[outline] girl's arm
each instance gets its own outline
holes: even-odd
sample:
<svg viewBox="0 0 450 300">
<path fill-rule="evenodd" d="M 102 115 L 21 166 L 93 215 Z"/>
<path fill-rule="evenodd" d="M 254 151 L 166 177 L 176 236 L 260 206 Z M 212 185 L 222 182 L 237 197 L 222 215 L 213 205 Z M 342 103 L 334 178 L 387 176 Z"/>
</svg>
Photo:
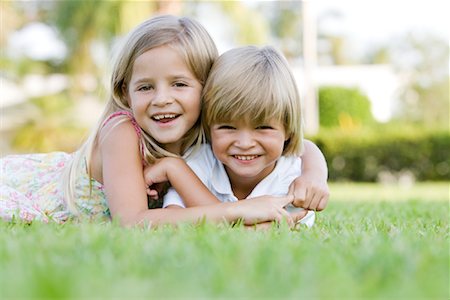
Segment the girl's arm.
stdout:
<svg viewBox="0 0 450 300">
<path fill-rule="evenodd" d="M 323 155 L 319 148 L 315 144 L 308 140 L 304 140 L 305 150 L 301 157 L 302 161 L 302 174 L 291 185 L 288 193 L 294 195 L 294 206 L 302 207 L 306 209 L 320 211 L 324 209 L 327 205 L 329 197 L 329 190 L 327 182 L 328 174 L 327 164 Z"/>
<path fill-rule="evenodd" d="M 145 168 L 144 175 L 147 184 L 151 184 L 169 181 L 176 191 L 176 199 L 179 199 L 180 206 L 183 204 L 188 207 L 192 206 L 207 205 L 221 203 L 206 187 L 191 169 L 184 160 L 180 158 L 167 157 L 159 160 L 156 164 Z M 308 211 L 304 210 L 293 212 L 288 210 L 290 217 L 297 222 L 303 218 Z M 249 226 L 256 229 L 270 228 L 272 221 L 259 223 L 251 221 Z M 271 196 L 262 196 L 254 199 L 259 199 L 256 201 L 273 201 L 267 199 L 274 198 Z M 182 208 L 178 205 L 178 201 L 175 201 L 176 205 L 170 205 L 166 208 Z M 286 210 L 282 208 L 281 212 L 286 216 Z M 239 202 L 249 202 L 250 198 Z M 231 205 L 243 205 L 235 202 Z M 249 209 L 258 209 L 257 207 L 251 208 Z M 254 205 L 253 201 L 250 205 Z M 209 209 L 209 207 L 204 208 Z"/>
<path fill-rule="evenodd" d="M 279 221 L 286 219 L 292 227 L 295 220 L 282 208 L 293 200 L 293 196 L 279 197 L 265 197 L 261 199 L 255 198 L 255 200 L 199 206 L 183 209 L 148 209 L 146 186 L 144 178 L 138 138 L 131 123 L 127 121 L 119 124 L 108 123 L 100 133 L 100 141 L 96 150 L 100 153 L 101 167 L 101 178 L 96 178 L 102 180 L 112 218 L 118 220 L 123 226 L 138 225 L 156 226 L 163 224 L 176 224 L 182 222 L 194 222 L 205 220 L 212 222 L 232 222 L 242 219 L 245 224 L 252 224 L 274 220 Z"/>
<path fill-rule="evenodd" d="M 164 182 L 170 182 L 171 186 L 174 187 L 181 199 L 182 199 L 186 207 L 215 204 L 222 203 L 209 190 L 187 164 L 184 159 L 172 157 L 166 157 L 161 159 L 160 159 L 154 164 L 145 168 L 144 171 L 144 175 L 147 186 Z"/>
</svg>

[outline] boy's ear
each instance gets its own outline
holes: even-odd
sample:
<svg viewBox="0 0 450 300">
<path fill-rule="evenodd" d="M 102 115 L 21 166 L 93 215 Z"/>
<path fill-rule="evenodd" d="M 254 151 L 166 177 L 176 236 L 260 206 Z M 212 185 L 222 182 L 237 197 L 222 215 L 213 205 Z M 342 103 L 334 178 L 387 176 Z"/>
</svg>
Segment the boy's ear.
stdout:
<svg viewBox="0 0 450 300">
<path fill-rule="evenodd" d="M 289 145 L 291 138 L 290 137 L 287 137 L 284 142 L 284 146 L 283 149 L 287 149 L 285 148 Z"/>
</svg>

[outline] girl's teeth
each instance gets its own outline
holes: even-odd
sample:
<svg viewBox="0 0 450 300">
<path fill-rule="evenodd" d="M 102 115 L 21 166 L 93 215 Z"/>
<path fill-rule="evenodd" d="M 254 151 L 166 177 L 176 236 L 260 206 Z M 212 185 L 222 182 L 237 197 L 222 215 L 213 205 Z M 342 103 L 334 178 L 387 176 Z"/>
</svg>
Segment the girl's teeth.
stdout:
<svg viewBox="0 0 450 300">
<path fill-rule="evenodd" d="M 168 119 L 172 119 L 176 117 L 176 115 L 172 114 L 166 114 L 162 115 L 156 115 L 152 117 L 156 120 Z"/>
</svg>

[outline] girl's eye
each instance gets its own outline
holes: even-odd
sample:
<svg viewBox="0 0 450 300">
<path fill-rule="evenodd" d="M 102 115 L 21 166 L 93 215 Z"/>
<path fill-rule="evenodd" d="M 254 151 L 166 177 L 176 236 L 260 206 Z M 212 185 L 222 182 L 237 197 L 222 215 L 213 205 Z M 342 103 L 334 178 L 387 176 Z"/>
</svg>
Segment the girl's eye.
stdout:
<svg viewBox="0 0 450 300">
<path fill-rule="evenodd" d="M 178 82 L 174 83 L 174 86 L 179 87 L 183 87 L 187 86 L 185 83 L 181 82 Z"/>
<path fill-rule="evenodd" d="M 148 91 L 152 89 L 152 86 L 150 85 L 143 85 L 142 87 L 141 85 L 138 89 L 138 91 Z"/>
</svg>

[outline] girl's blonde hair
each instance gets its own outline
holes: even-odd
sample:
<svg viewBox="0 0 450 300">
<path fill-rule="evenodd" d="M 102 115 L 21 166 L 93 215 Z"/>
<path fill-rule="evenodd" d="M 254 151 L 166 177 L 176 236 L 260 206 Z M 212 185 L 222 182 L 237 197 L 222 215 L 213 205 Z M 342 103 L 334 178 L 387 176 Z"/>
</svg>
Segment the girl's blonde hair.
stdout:
<svg viewBox="0 0 450 300">
<path fill-rule="evenodd" d="M 132 113 L 131 109 L 125 97 L 131 76 L 135 60 L 142 54 L 151 49 L 162 46 L 169 46 L 176 50 L 199 82 L 204 85 L 214 60 L 218 57 L 218 52 L 214 42 L 204 27 L 196 21 L 187 17 L 179 17 L 168 15 L 154 17 L 143 22 L 130 32 L 125 39 L 115 58 L 110 83 L 111 93 L 103 113 L 96 127 L 81 148 L 75 153 L 71 164 L 67 166 L 63 180 L 66 203 L 71 210 L 76 213 L 74 202 L 76 175 L 78 171 L 82 166 L 82 162 L 85 158 L 89 174 L 90 158 L 93 148 L 98 142 L 99 133 L 105 121 L 112 113 L 123 110 Z M 144 146 L 144 161 L 150 164 L 158 158 L 178 155 L 168 151 L 150 135 L 143 131 L 142 137 Z M 202 132 L 200 119 L 194 126 L 183 136 L 181 152 L 185 151 L 190 147 L 202 142 Z"/>
<path fill-rule="evenodd" d="M 221 55 L 214 64 L 203 90 L 203 101 L 202 120 L 204 129 L 208 139 L 210 135 L 210 125 L 237 120 L 244 120 L 253 125 L 260 124 L 270 120 L 276 120 L 282 123 L 288 139 L 284 145 L 283 155 L 299 155 L 303 149 L 302 116 L 301 101 L 295 80 L 290 70 L 289 65 L 285 58 L 271 46 L 260 48 L 253 46 L 247 46 L 230 50 Z"/>
</svg>

